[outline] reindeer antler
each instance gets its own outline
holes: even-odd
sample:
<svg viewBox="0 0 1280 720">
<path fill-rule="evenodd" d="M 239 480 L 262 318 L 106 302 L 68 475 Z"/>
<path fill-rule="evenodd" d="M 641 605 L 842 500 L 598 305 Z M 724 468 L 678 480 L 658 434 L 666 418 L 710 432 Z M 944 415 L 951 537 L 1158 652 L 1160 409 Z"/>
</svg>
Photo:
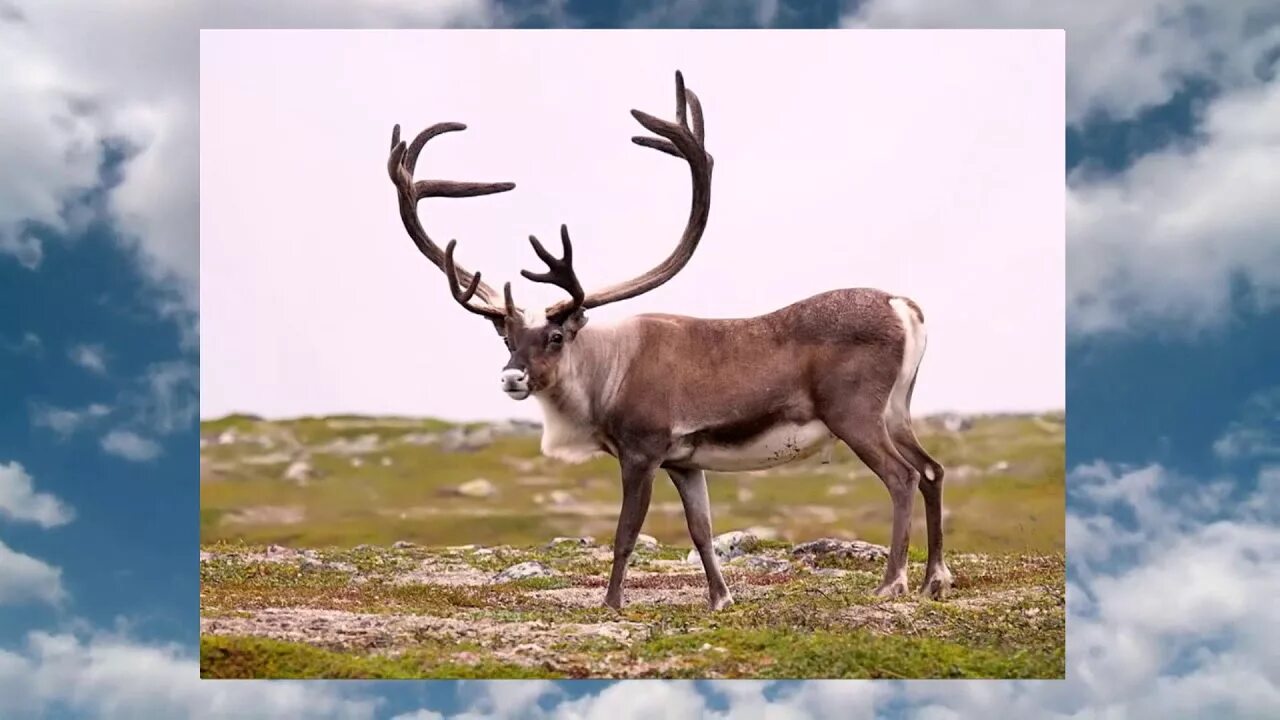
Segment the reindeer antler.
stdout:
<svg viewBox="0 0 1280 720">
<path fill-rule="evenodd" d="M 496 291 L 481 281 L 480 272 L 472 274 L 453 262 L 453 251 L 457 240 L 451 241 L 444 252 L 433 242 L 423 227 L 417 213 L 417 203 L 427 197 L 469 197 L 507 192 L 516 186 L 509 182 L 487 183 L 440 180 L 412 180 L 419 154 L 429 140 L 441 134 L 465 130 L 467 125 L 454 122 L 441 122 L 426 128 L 408 145 L 400 139 L 400 125 L 394 125 L 388 167 L 388 173 L 397 190 L 401 219 L 411 239 L 426 258 L 444 272 L 454 299 L 469 311 L 490 318 L 499 328 L 515 305 L 510 300 L 509 282 L 505 290 L 505 307 L 498 307 Z M 467 288 L 463 291 L 458 283 L 465 278 L 469 279 Z M 478 298 L 478 303 L 471 302 L 473 298 Z"/>
<path fill-rule="evenodd" d="M 573 250 L 567 227 L 562 224 L 560 231 L 562 243 L 562 258 L 557 258 L 549 253 L 535 236 L 530 235 L 529 240 L 535 252 L 548 268 L 546 273 L 534 273 L 527 270 L 521 270 L 521 275 L 531 281 L 556 285 L 570 294 L 571 298 L 568 304 L 558 304 L 554 313 L 550 308 L 547 313 L 548 320 L 559 323 L 566 319 L 582 305 L 584 298 L 584 292 L 572 266 Z"/>
<path fill-rule="evenodd" d="M 677 274 L 689 261 L 705 229 L 709 215 L 711 177 L 714 158 L 705 150 L 705 129 L 701 104 L 695 93 L 685 87 L 682 72 L 676 71 L 676 122 L 665 121 L 633 108 L 631 113 L 641 125 L 660 137 L 632 137 L 633 142 L 683 159 L 689 164 L 692 181 L 692 198 L 689 218 L 679 243 L 671 255 L 653 269 L 633 279 L 597 290 L 584 295 L 569 263 L 558 269 L 558 285 L 579 288 L 577 293 L 571 291 L 571 297 L 547 308 L 547 317 L 566 317 L 581 308 L 592 308 L 643 294 L 665 283 Z M 566 229 L 561 228 L 566 257 L 571 257 L 571 247 Z M 551 282 L 549 273 L 542 276 L 524 275 L 529 279 L 541 282 Z M 547 262 L 545 251 L 535 244 L 535 250 Z M 692 128 L 688 121 L 692 115 Z"/>
</svg>

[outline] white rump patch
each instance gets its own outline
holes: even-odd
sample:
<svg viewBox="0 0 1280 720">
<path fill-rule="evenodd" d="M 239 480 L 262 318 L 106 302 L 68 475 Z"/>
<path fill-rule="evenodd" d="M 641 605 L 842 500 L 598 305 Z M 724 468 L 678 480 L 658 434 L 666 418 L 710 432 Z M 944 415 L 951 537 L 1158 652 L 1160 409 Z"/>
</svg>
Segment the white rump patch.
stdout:
<svg viewBox="0 0 1280 720">
<path fill-rule="evenodd" d="M 899 423 L 908 415 L 907 394 L 916 375 L 927 343 L 927 334 L 923 323 L 918 321 L 914 312 L 906 300 L 898 297 L 890 298 L 889 303 L 902 324 L 904 331 L 904 343 L 902 364 L 890 394 L 884 416 L 887 424 L 893 425 Z M 932 469 L 925 475 L 931 480 Z"/>
</svg>

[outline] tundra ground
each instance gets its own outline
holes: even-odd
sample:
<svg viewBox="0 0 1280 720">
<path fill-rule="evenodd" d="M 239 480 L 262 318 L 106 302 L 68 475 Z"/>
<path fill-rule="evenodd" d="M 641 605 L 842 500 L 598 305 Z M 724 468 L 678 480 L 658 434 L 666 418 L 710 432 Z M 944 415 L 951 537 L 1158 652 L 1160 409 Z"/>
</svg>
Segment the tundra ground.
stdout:
<svg viewBox="0 0 1280 720">
<path fill-rule="evenodd" d="M 660 476 L 644 531 L 659 541 L 638 553 L 628 577 L 622 613 L 601 607 L 618 507 L 617 465 L 610 459 L 565 466 L 538 455 L 537 429 L 513 424 L 460 426 L 419 419 L 335 417 L 269 422 L 241 416 L 203 423 L 202 434 L 201 666 L 204 677 L 775 677 L 951 677 L 1062 678 L 1064 671 L 1065 622 L 1063 421 L 1061 415 L 926 419 L 918 425 L 922 443 L 949 469 L 946 487 L 948 558 L 957 586 L 942 603 L 916 597 L 882 600 L 870 595 L 883 570 L 883 560 L 834 554 L 796 555 L 793 546 L 822 537 L 884 544 L 888 538 L 890 507 L 884 487 L 842 445 L 826 464 L 817 458 L 758 473 L 714 474 L 709 478 L 717 532 L 751 529 L 762 541 L 724 567 L 737 604 L 711 614 L 701 567 L 685 560 L 690 547 L 677 495 Z M 912 589 L 923 571 L 924 524 L 919 501 L 912 533 Z M 548 543 L 555 536 L 596 536 L 597 541 Z M 515 566 L 525 569 L 514 580 L 501 573 Z"/>
</svg>

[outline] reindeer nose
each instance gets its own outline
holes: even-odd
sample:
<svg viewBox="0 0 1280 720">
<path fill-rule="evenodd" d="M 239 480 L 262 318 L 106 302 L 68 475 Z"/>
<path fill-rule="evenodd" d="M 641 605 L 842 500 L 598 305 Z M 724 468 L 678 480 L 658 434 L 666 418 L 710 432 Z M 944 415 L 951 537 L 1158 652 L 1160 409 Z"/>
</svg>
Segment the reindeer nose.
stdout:
<svg viewBox="0 0 1280 720">
<path fill-rule="evenodd" d="M 501 379 L 504 389 L 514 389 L 526 383 L 527 379 L 527 371 L 522 369 L 509 368 L 502 370 Z"/>
</svg>

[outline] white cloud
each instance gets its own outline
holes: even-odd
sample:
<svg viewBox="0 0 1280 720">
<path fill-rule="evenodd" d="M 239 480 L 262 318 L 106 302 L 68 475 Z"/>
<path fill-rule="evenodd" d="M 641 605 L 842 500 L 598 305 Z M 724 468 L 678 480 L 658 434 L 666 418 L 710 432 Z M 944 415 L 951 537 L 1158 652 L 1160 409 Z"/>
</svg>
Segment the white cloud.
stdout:
<svg viewBox="0 0 1280 720">
<path fill-rule="evenodd" d="M 411 712 L 394 715 L 391 720 L 445 720 L 445 716 L 440 712 L 428 709 L 421 709 Z M 526 682 L 515 681 L 510 684 L 517 685 L 524 685 Z"/>
<path fill-rule="evenodd" d="M 1117 175 L 1102 176 L 1082 167 L 1069 178 L 1068 214 L 1071 312 L 1068 321 L 1078 331 L 1111 330 L 1146 321 L 1180 321 L 1193 330 L 1211 325 L 1228 315 L 1233 280 L 1245 278 L 1254 286 L 1260 309 L 1272 307 L 1280 297 L 1280 246 L 1273 232 L 1280 222 L 1280 123 L 1280 83 L 1274 83 L 1232 93 L 1208 106 L 1199 131 L 1201 136 L 1192 147 L 1177 146 L 1146 155 Z"/>
<path fill-rule="evenodd" d="M 967 0 L 963 2 L 930 2 L 926 0 L 865 0 L 841 20 L 846 26 L 885 28 L 918 27 L 957 28 L 1064 28 L 1067 33 L 1067 84 L 1069 120 L 1077 122 L 1096 112 L 1118 119 L 1132 118 L 1143 109 L 1166 103 L 1192 79 L 1208 80 L 1229 88 L 1257 83 L 1259 70 L 1280 41 L 1280 15 L 1272 0 L 1236 0 L 1214 4 L 1210 10 L 1202 0 L 1120 0 L 1113 2 L 1011 2 L 1007 0 Z"/>
<path fill-rule="evenodd" d="M 917 0 L 867 0 L 845 19 L 845 24 L 881 27 L 1066 27 L 1067 35 L 1068 118 L 1078 124 L 1097 114 L 1129 120 L 1143 110 L 1166 103 L 1193 80 L 1212 82 L 1218 94 L 1203 111 L 1196 139 L 1144 156 L 1118 174 L 1104 175 L 1083 167 L 1070 176 L 1068 201 L 1069 325 L 1073 334 L 1124 330 L 1155 323 L 1191 332 L 1219 323 L 1230 311 L 1232 282 L 1241 277 L 1254 285 L 1261 310 L 1280 302 L 1280 247 L 1270 229 L 1280 224 L 1280 141 L 1280 84 L 1273 79 L 1276 47 L 1280 47 L 1280 12 L 1270 0 L 1214 3 L 1211 10 L 1198 0 L 1127 0 L 1123 2 L 1031 3 L 983 0 L 960 3 L 936 3 Z"/>
<path fill-rule="evenodd" d="M 69 349 L 68 356 L 73 363 L 95 374 L 107 374 L 105 348 L 99 344 L 82 343 L 73 346 Z"/>
<path fill-rule="evenodd" d="M 101 438 L 100 445 L 105 452 L 131 461 L 140 462 L 150 461 L 159 456 L 162 450 L 159 444 L 132 431 L 117 429 L 109 432 Z"/>
<path fill-rule="evenodd" d="M 24 41 L 26 23 L 0 20 L 0 65 L 6 69 L 0 76 L 0 96 L 6 97 L 6 111 L 0 115 L 0 166 L 11 169 L 0 174 L 0 254 L 11 255 L 26 267 L 36 269 L 44 258 L 41 241 L 31 233 L 28 223 L 38 223 L 64 233 L 71 229 L 62 211 L 75 194 L 95 185 L 102 133 L 79 100 L 83 97 L 84 86 L 66 73 L 44 47 Z"/>
<path fill-rule="evenodd" d="M 519 19 L 488 0 L 447 0 L 425 3 L 412 0 L 377 0 L 356 4 L 332 0 L 288 0 L 267 5 L 247 0 L 213 3 L 105 2 L 89 13 L 75 0 L 46 0 L 14 6 L 22 21 L 0 21 L 0 62 L 7 70 L 0 79 L 0 92 L 10 110 L 0 117 L 0 166 L 23 170 L 0 175 L 0 252 L 14 255 L 30 267 L 40 264 L 41 242 L 23 230 L 27 221 L 43 222 L 62 232 L 72 231 L 61 210 L 77 193 L 96 185 L 104 140 L 123 141 L 133 152 L 122 168 L 123 181 L 110 192 L 105 208 L 117 220 L 124 242 L 137 250 L 142 269 L 155 281 L 174 290 L 185 305 L 195 307 L 198 278 L 198 148 L 197 143 L 198 29 L 222 27 L 284 27 L 480 26 Z M 538 11 L 554 16 L 559 4 L 552 1 Z"/>
<path fill-rule="evenodd" d="M 459 693 L 468 701 L 469 713 L 498 720 L 527 716 L 543 697 L 559 696 L 562 692 L 555 683 L 547 680 L 531 680 L 523 682 L 464 682 L 459 687 Z"/>
<path fill-rule="evenodd" d="M 152 432 L 165 435 L 195 427 L 199 404 L 198 389 L 198 370 L 194 363 L 183 361 L 172 361 L 153 364 L 144 371 L 142 382 L 142 389 L 136 396 L 137 416 L 135 421 Z"/>
<path fill-rule="evenodd" d="M 550 711 L 549 716 L 555 720 L 694 720 L 710 716 L 706 711 L 706 701 L 691 682 L 664 682 L 658 683 L 631 681 L 611 684 L 598 693 L 562 701 Z"/>
<path fill-rule="evenodd" d="M 9 340 L 4 338 L 0 338 L 0 345 L 10 352 L 19 355 L 25 355 L 35 357 L 39 357 L 43 352 L 43 342 L 39 336 L 33 332 L 28 331 L 23 334 L 21 338 L 14 340 Z"/>
<path fill-rule="evenodd" d="M 1263 522 L 1280 522 L 1280 465 L 1266 465 L 1259 470 L 1255 487 L 1244 503 L 1244 509 L 1254 517 Z"/>
<path fill-rule="evenodd" d="M 47 428 L 64 437 L 68 437 L 88 422 L 109 415 L 112 409 L 103 404 L 93 403 L 79 409 L 61 408 L 40 403 L 33 403 L 30 408 L 30 417 L 33 426 Z"/>
<path fill-rule="evenodd" d="M 1242 461 L 1280 458 L 1280 387 L 1274 387 L 1257 393 L 1247 401 L 1239 419 L 1231 423 L 1213 444 L 1213 451 L 1220 459 L 1230 461 Z"/>
<path fill-rule="evenodd" d="M 784 9 L 778 0 L 650 0 L 646 3 L 631 3 L 626 7 L 631 14 L 626 21 L 627 26 L 639 28 L 732 27 L 769 27 L 778 21 Z"/>
<path fill-rule="evenodd" d="M 32 478 L 18 462 L 0 463 L 0 517 L 15 521 L 32 522 L 46 529 L 64 525 L 72 521 L 75 515 L 74 510 L 52 494 L 35 491 Z"/>
<path fill-rule="evenodd" d="M 62 573 L 60 569 L 28 555 L 15 551 L 0 540 L 0 606 L 36 601 L 52 605 L 57 605 L 63 602 L 67 596 L 62 583 Z M 0 687 L 4 684 L 0 679 Z"/>
<path fill-rule="evenodd" d="M 196 660 L 176 645 L 149 644 L 110 633 L 84 634 L 29 632 L 23 646 L 0 650 L 0 715 L 7 717 L 43 717 L 60 707 L 79 717 L 113 720 L 163 718 L 255 719 L 326 718 L 337 720 L 365 720 L 373 718 L 377 700 L 349 697 L 341 686 L 281 681 L 201 681 Z"/>
</svg>

